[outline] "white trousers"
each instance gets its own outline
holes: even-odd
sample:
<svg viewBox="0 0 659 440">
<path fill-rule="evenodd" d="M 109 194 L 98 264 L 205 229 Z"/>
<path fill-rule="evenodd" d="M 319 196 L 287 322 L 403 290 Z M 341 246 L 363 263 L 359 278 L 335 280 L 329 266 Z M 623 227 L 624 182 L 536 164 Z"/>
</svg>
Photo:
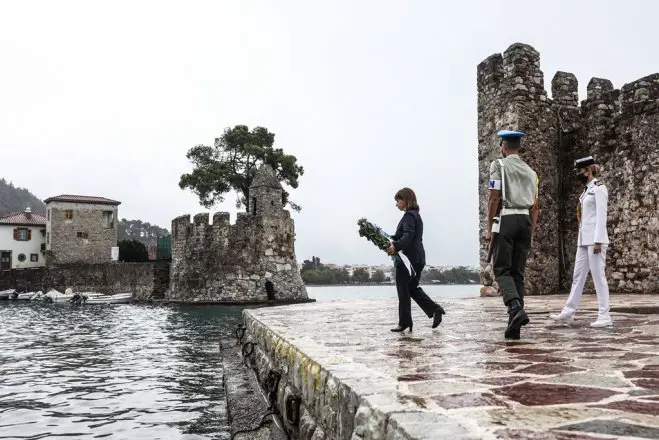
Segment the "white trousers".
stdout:
<svg viewBox="0 0 659 440">
<path fill-rule="evenodd" d="M 598 320 L 610 320 L 610 312 L 609 287 L 605 275 L 606 245 L 602 245 L 602 251 L 598 254 L 593 253 L 594 246 L 579 246 L 577 247 L 571 291 L 563 311 L 571 315 L 575 313 L 578 309 L 586 280 L 589 272 L 591 273 L 595 287 L 598 300 Z"/>
</svg>

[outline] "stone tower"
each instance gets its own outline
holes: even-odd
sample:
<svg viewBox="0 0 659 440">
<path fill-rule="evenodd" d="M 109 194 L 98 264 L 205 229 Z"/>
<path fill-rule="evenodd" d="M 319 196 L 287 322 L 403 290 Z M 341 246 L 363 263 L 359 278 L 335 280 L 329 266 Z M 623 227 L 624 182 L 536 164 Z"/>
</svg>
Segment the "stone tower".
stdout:
<svg viewBox="0 0 659 440">
<path fill-rule="evenodd" d="M 659 219 L 657 215 L 659 166 L 659 74 L 652 74 L 616 89 L 610 81 L 602 78 L 592 78 L 587 87 L 587 98 L 579 104 L 577 77 L 569 72 L 556 72 L 551 83 L 552 99 L 547 96 L 538 52 L 531 46 L 515 42 L 502 54 L 492 55 L 479 64 L 477 69 L 481 264 L 484 269 L 488 244 L 483 240 L 487 211 L 487 187 L 489 163 L 500 155 L 496 131 L 503 129 L 521 130 L 526 133 L 521 156 L 539 175 L 539 220 L 532 250 L 527 264 L 526 281 L 528 294 L 543 294 L 569 289 L 571 285 L 578 227 L 575 209 L 583 186 L 574 179 L 573 163 L 575 159 L 592 154 L 603 168 L 600 178 L 607 186 L 609 194 L 608 213 L 608 230 L 611 243 L 607 255 L 607 277 L 612 292 L 659 292 L 659 275 L 657 263 L 659 256 Z"/>
<path fill-rule="evenodd" d="M 281 184 L 275 175 L 274 170 L 269 166 L 264 164 L 260 167 L 252 181 L 249 191 L 249 197 L 248 212 L 254 215 L 273 216 L 277 216 L 281 214 L 283 210 L 283 189 Z"/>
<path fill-rule="evenodd" d="M 247 212 L 238 213 L 236 224 L 230 225 L 228 213 L 214 213 L 212 226 L 207 213 L 195 215 L 192 224 L 189 215 L 178 217 L 172 221 L 172 257 L 170 281 L 170 288 L 166 295 L 171 301 L 198 302 L 234 302 L 238 303 L 267 301 L 308 301 L 308 296 L 297 265 L 294 247 L 294 222 L 282 202 L 283 189 L 271 167 L 264 165 L 259 168 L 249 190 Z"/>
</svg>

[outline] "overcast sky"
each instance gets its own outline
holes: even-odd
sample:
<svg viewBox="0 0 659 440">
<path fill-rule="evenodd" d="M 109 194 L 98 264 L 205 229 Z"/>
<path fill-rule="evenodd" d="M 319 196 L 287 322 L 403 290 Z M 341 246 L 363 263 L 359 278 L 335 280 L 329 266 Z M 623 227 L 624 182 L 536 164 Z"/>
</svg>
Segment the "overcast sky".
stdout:
<svg viewBox="0 0 659 440">
<path fill-rule="evenodd" d="M 104 196 L 122 201 L 118 215 L 171 228 L 172 217 L 203 212 L 195 195 L 178 187 L 179 176 L 191 169 L 184 153 L 195 144 L 210 144 L 226 127 L 242 124 L 266 127 L 276 134 L 276 145 L 297 157 L 306 170 L 291 198 L 304 208 L 295 218 L 297 260 L 319 256 L 323 262 L 387 264 L 386 256 L 357 235 L 356 219 L 364 216 L 393 232 L 401 214 L 394 207 L 393 194 L 404 185 L 417 190 L 425 225 L 424 240 L 429 264 L 478 265 L 478 232 L 476 66 L 480 61 L 518 41 L 533 45 L 540 53 L 546 88 L 557 69 L 575 73 L 580 83 L 580 99 L 585 98 L 585 87 L 591 76 L 608 77 L 616 87 L 659 70 L 657 18 L 659 7 L 654 2 L 558 1 L 542 4 L 525 1 L 297 1 L 101 1 L 3 1 L 0 6 L 0 175 L 44 198 L 62 193 Z M 233 196 L 211 211 L 236 211 Z"/>
</svg>

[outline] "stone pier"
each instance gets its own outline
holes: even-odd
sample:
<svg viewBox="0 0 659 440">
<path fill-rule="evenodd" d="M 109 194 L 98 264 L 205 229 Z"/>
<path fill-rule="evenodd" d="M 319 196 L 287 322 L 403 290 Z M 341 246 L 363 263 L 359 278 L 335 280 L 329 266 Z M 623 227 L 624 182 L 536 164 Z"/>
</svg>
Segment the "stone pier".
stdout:
<svg viewBox="0 0 659 440">
<path fill-rule="evenodd" d="M 593 329 L 588 326 L 596 317 L 595 296 L 586 294 L 576 320 L 570 325 L 555 325 L 548 314 L 560 310 L 566 297 L 553 295 L 527 298 L 527 306 L 531 319 L 519 341 L 506 341 L 502 336 L 507 318 L 500 298 L 438 299 L 447 311 L 442 325 L 433 331 L 429 320 L 414 306 L 414 333 L 396 334 L 388 331 L 396 322 L 397 301 L 344 301 L 244 310 L 246 332 L 241 340 L 245 358 L 265 392 L 274 392 L 281 419 L 292 438 L 305 440 L 502 439 L 562 439 L 659 438 L 659 308 L 653 295 L 612 295 L 613 328 Z"/>
</svg>

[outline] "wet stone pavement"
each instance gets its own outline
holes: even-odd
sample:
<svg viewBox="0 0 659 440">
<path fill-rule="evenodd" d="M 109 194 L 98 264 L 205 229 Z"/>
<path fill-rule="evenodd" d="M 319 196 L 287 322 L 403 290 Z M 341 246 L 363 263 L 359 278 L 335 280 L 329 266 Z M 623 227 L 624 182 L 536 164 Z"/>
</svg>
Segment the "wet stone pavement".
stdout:
<svg viewBox="0 0 659 440">
<path fill-rule="evenodd" d="M 339 301 L 245 311 L 246 323 L 260 335 L 270 332 L 276 340 L 266 351 L 276 359 L 279 345 L 286 343 L 288 360 L 293 349 L 317 364 L 324 373 L 317 389 L 305 392 L 304 398 L 312 414 L 322 420 L 322 404 L 330 376 L 351 391 L 358 401 L 352 434 L 336 438 L 437 439 L 593 439 L 659 438 L 659 297 L 646 295 L 612 295 L 613 328 L 593 329 L 588 326 L 596 317 L 596 299 L 594 295 L 584 295 L 581 309 L 572 325 L 556 325 L 548 315 L 560 311 L 566 296 L 527 297 L 526 307 L 531 319 L 518 341 L 506 341 L 503 336 L 507 316 L 500 298 L 437 299 L 447 311 L 441 327 L 430 329 L 431 322 L 413 302 L 414 333 L 395 334 L 388 330 L 396 324 L 397 301 Z M 325 425 L 326 439 L 331 439 L 330 429 Z M 261 337 L 259 344 L 268 346 L 267 338 Z M 299 359 L 291 368 L 302 365 Z"/>
</svg>

